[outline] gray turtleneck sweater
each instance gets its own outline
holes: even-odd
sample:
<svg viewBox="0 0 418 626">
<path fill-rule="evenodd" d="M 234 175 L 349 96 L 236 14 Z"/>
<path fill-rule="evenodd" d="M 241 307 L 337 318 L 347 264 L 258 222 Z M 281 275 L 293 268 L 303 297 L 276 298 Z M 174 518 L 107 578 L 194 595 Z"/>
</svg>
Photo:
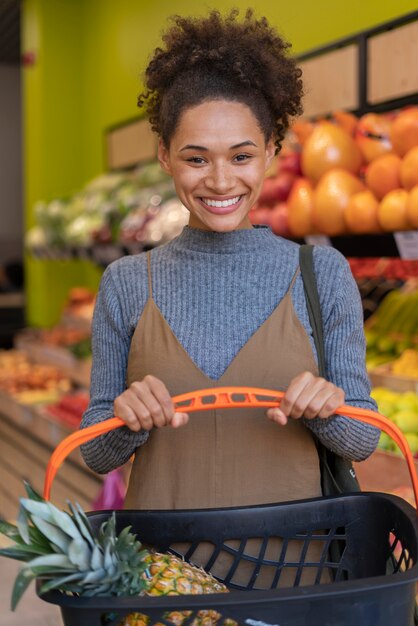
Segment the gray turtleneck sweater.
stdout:
<svg viewBox="0 0 418 626">
<path fill-rule="evenodd" d="M 276 236 L 266 226 L 224 233 L 209 232 L 186 227 L 176 239 L 153 250 L 151 257 L 154 299 L 178 340 L 198 367 L 213 380 L 218 379 L 241 348 L 273 311 L 287 291 L 298 264 L 299 245 Z M 102 278 L 93 320 L 93 358 L 90 405 L 83 418 L 82 428 L 113 416 L 113 400 L 125 390 L 126 370 L 131 338 L 148 297 L 147 259 L 145 253 L 121 258 L 107 267 Z M 314 263 L 323 320 L 327 378 L 346 392 L 345 403 L 375 410 L 376 405 L 369 395 L 370 388 L 364 360 L 365 348 L 361 299 L 347 262 L 339 252 L 329 247 L 315 247 Z M 306 425 L 333 451 L 351 460 L 361 460 L 373 453 L 379 438 L 379 430 L 342 416 L 334 416 L 328 419 L 305 420 Z M 82 453 L 86 463 L 96 472 L 105 473 L 125 463 L 139 446 L 146 442 L 149 433 L 121 428 L 83 445 Z M 294 310 L 307 332 L 316 355 L 304 294 L 302 280 L 299 274 L 292 290 Z"/>
</svg>

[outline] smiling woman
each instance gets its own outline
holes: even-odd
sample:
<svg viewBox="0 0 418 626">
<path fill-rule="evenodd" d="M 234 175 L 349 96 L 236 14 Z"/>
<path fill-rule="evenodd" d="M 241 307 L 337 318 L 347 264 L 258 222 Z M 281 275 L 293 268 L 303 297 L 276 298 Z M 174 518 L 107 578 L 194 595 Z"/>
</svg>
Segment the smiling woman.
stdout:
<svg viewBox="0 0 418 626">
<path fill-rule="evenodd" d="M 98 295 L 93 326 L 93 359 L 90 406 L 84 416 L 83 427 L 117 414 L 128 426 L 84 445 L 82 452 L 87 463 L 97 472 L 107 472 L 124 463 L 135 453 L 126 504 L 130 508 L 176 509 L 249 505 L 313 497 L 322 494 L 316 438 L 337 454 L 353 460 L 365 459 L 376 447 L 379 431 L 333 413 L 343 402 L 374 409 L 364 362 L 363 316 L 359 294 L 345 258 L 331 248 L 315 248 L 314 263 L 324 327 L 327 379 L 320 377 L 299 268 L 299 245 L 274 236 L 268 227 L 253 228 L 247 215 L 259 196 L 265 174 L 292 118 L 301 111 L 301 73 L 289 53 L 289 46 L 263 18 L 256 19 L 250 10 L 241 21 L 236 10 L 224 18 L 216 10 L 203 18 L 175 17 L 145 72 L 146 91 L 138 97 L 139 106 L 144 107 L 159 138 L 158 158 L 163 169 L 172 176 L 178 196 L 190 212 L 189 224 L 177 239 L 146 254 L 122 258 L 106 268 Z M 191 417 L 174 409 L 171 397 L 184 392 L 216 386 L 240 385 L 285 390 L 281 406 L 263 413 L 261 409 L 197 412 Z"/>
<path fill-rule="evenodd" d="M 196 105 L 183 112 L 168 148 L 161 139 L 159 145 L 159 160 L 164 170 L 172 176 L 178 196 L 191 213 L 189 224 L 191 227 L 220 232 L 252 227 L 248 215 L 260 193 L 266 170 L 270 165 L 275 152 L 275 146 L 271 138 L 266 144 L 264 134 L 250 108 L 243 103 L 221 100 L 215 100 Z"/>
</svg>

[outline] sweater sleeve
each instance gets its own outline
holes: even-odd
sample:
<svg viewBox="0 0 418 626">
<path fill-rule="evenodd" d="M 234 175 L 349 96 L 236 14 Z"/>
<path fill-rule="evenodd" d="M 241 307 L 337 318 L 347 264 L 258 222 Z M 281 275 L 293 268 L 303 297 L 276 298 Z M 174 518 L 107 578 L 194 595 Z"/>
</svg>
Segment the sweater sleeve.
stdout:
<svg viewBox="0 0 418 626">
<path fill-rule="evenodd" d="M 122 303 L 122 299 L 112 275 L 111 265 L 103 273 L 93 317 L 92 338 L 92 350 L 93 354 L 89 406 L 82 419 L 81 429 L 113 417 L 113 403 L 115 398 L 125 390 L 126 371 L 131 335 Z M 86 464 L 96 473 L 106 473 L 126 463 L 137 447 L 144 443 L 148 437 L 147 431 L 133 432 L 125 426 L 97 438 L 81 446 L 81 453 Z"/>
<path fill-rule="evenodd" d="M 325 355 L 327 379 L 345 391 L 345 404 L 372 410 L 376 410 L 376 404 L 370 396 L 370 384 L 365 365 L 365 344 L 363 314 L 360 295 L 348 263 L 344 257 L 334 249 L 322 250 L 315 249 L 314 261 L 323 318 Z M 381 432 L 376 428 L 344 416 L 336 415 L 326 419 L 316 418 L 312 420 L 304 420 L 306 424 L 318 437 L 322 443 L 334 452 L 352 461 L 360 461 L 365 459 L 375 450 Z"/>
</svg>

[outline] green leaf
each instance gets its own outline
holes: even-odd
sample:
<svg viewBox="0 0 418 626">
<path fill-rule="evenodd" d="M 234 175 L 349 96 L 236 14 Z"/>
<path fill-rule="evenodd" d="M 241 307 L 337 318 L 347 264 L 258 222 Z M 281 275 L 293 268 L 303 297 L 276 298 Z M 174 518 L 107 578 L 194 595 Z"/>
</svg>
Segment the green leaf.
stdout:
<svg viewBox="0 0 418 626">
<path fill-rule="evenodd" d="M 98 545 L 95 545 L 92 552 L 90 567 L 92 570 L 96 570 L 103 567 L 104 561 L 104 557 L 103 553 L 101 549 Z"/>
<path fill-rule="evenodd" d="M 68 550 L 68 557 L 73 564 L 77 566 L 79 570 L 85 571 L 90 569 L 91 552 L 89 547 L 84 540 L 77 541 L 75 538 L 70 544 Z"/>
<path fill-rule="evenodd" d="M 55 548 L 42 533 L 34 526 L 30 526 L 29 529 L 30 545 L 43 547 L 50 552 Z"/>
<path fill-rule="evenodd" d="M 24 509 L 31 515 L 35 515 L 39 518 L 44 520 L 50 523 L 54 523 L 54 518 L 50 511 L 49 507 L 49 503 L 45 502 L 36 501 L 26 498 L 21 498 L 20 502 Z"/>
<path fill-rule="evenodd" d="M 104 560 L 104 566 L 106 570 L 109 574 L 111 577 L 114 573 L 116 568 L 115 563 L 116 559 L 113 555 L 111 551 L 111 546 L 107 545 L 105 549 Z"/>
<path fill-rule="evenodd" d="M 12 558 L 16 560 L 29 561 L 33 558 L 38 555 L 43 555 L 51 553 L 49 550 L 40 550 L 36 547 L 30 545 L 22 544 L 24 545 L 13 546 L 6 548 L 0 549 L 0 555 L 8 558 Z"/>
<path fill-rule="evenodd" d="M 78 504 L 78 510 L 71 502 L 67 501 L 76 523 L 80 531 L 83 536 L 89 543 L 92 549 L 96 543 L 94 535 L 93 530 L 87 517 L 84 512 Z"/>
<path fill-rule="evenodd" d="M 86 575 L 84 576 L 82 580 L 83 584 L 87 585 L 96 584 L 99 582 L 103 581 L 107 576 L 106 570 L 104 568 L 100 568 L 100 569 L 90 572 Z"/>
<path fill-rule="evenodd" d="M 39 495 L 31 486 L 27 481 L 23 481 L 26 492 L 29 498 L 32 500 L 40 502 L 45 502 L 44 498 Z"/>
<path fill-rule="evenodd" d="M 56 526 L 47 522 L 44 520 L 34 515 L 33 514 L 32 519 L 33 524 L 40 530 L 43 535 L 47 538 L 49 542 L 54 544 L 60 548 L 62 552 L 67 553 L 71 538 Z"/>
<path fill-rule="evenodd" d="M 25 543 L 28 544 L 30 543 L 28 518 L 26 512 L 21 505 L 19 513 L 16 524 L 19 531 L 20 535 Z"/>
<path fill-rule="evenodd" d="M 67 534 L 74 539 L 82 539 L 81 534 L 76 525 L 69 514 L 60 510 L 52 504 L 49 504 L 50 511 L 53 518 L 53 522 L 61 528 Z"/>
<path fill-rule="evenodd" d="M 37 578 L 48 578 L 46 579 L 56 578 L 57 576 L 61 576 L 74 573 L 74 567 L 61 567 L 50 565 L 39 565 L 37 566 L 31 567 L 32 572 L 36 575 Z M 30 565 L 28 563 L 28 568 Z"/>
<path fill-rule="evenodd" d="M 41 595 L 53 589 L 63 589 L 69 582 L 78 581 L 81 573 L 77 572 L 64 577 L 59 578 L 55 578 L 48 581 L 41 586 L 39 592 Z"/>
<path fill-rule="evenodd" d="M 45 566 L 56 568 L 67 569 L 70 571 L 74 571 L 74 566 L 66 555 L 62 554 L 51 554 L 40 556 L 32 560 L 28 565 L 33 572 L 40 567 L 47 567 Z"/>
<path fill-rule="evenodd" d="M 16 525 L 10 524 L 4 520 L 0 520 L 0 534 L 1 534 L 18 543 L 24 543 L 20 535 L 20 533 Z"/>
<path fill-rule="evenodd" d="M 28 587 L 31 582 L 36 576 L 30 569 L 26 567 L 20 571 L 15 580 L 14 586 L 12 592 L 11 607 L 12 611 L 14 611 L 22 596 Z"/>
</svg>

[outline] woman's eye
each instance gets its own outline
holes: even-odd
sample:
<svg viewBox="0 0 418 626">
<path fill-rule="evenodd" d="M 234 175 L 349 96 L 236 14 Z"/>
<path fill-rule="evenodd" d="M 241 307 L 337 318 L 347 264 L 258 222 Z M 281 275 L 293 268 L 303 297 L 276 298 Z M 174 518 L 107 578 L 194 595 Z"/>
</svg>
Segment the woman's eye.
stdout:
<svg viewBox="0 0 418 626">
<path fill-rule="evenodd" d="M 234 157 L 234 160 L 238 162 L 242 162 L 247 160 L 251 158 L 251 155 L 245 154 L 239 154 Z"/>
<path fill-rule="evenodd" d="M 189 162 L 195 164 L 200 165 L 205 163 L 205 160 L 201 157 L 192 157 L 186 160 Z"/>
</svg>

